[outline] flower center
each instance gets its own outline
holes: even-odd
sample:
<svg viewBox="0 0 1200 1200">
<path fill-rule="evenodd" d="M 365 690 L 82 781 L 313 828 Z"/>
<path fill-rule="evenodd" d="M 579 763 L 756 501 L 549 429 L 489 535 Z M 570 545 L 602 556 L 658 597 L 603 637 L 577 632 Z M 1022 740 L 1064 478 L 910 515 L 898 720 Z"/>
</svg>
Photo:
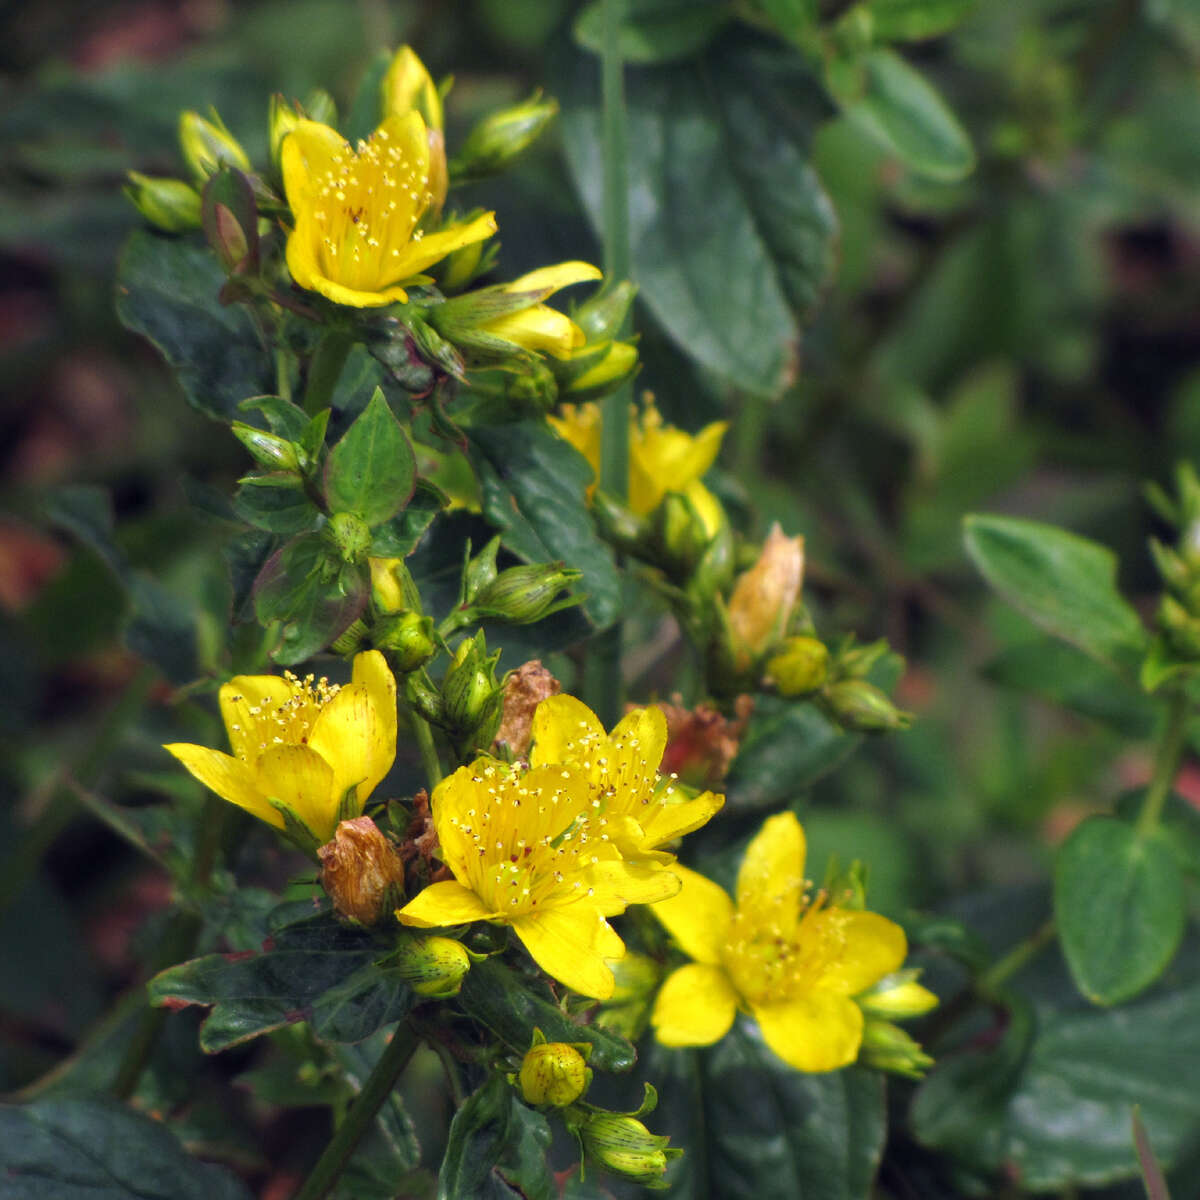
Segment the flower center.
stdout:
<svg viewBox="0 0 1200 1200">
<path fill-rule="evenodd" d="M 292 693 L 282 703 L 250 705 L 245 711 L 249 718 L 248 743 L 238 751 L 238 756 L 247 762 L 255 749 L 260 754 L 275 745 L 297 745 L 306 744 L 313 725 L 323 708 L 340 690 L 340 685 L 330 683 L 326 677 L 317 678 L 310 673 L 302 679 L 288 670 L 283 676 Z M 243 733 L 242 726 L 234 723 L 230 733 Z M 238 703 L 244 698 L 235 695 L 232 702 Z"/>
</svg>

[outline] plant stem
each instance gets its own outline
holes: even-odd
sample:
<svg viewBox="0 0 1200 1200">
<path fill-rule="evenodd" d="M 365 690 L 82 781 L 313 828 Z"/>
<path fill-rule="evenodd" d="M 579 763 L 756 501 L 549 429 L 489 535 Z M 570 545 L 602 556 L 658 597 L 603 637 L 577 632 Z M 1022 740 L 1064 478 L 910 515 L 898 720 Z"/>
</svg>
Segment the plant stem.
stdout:
<svg viewBox="0 0 1200 1200">
<path fill-rule="evenodd" d="M 445 775 L 436 747 L 431 726 L 422 716 L 410 708 L 409 712 L 418 747 L 431 792 L 441 781 Z"/>
<path fill-rule="evenodd" d="M 307 1179 L 292 1200 L 322 1200 L 332 1188 L 416 1049 L 419 1039 L 407 1024 L 403 1023 L 396 1028 L 391 1039 L 354 1102 Z"/>
<path fill-rule="evenodd" d="M 1185 692 L 1178 690 L 1171 698 L 1166 725 L 1156 755 L 1154 774 L 1144 797 L 1136 826 L 1137 835 L 1143 838 L 1153 833 L 1158 826 L 1166 799 L 1179 769 L 1184 748 L 1190 704 Z"/>
<path fill-rule="evenodd" d="M 999 988 L 1018 972 L 1055 938 L 1057 931 L 1055 920 L 1051 917 L 1041 926 L 982 974 L 977 981 L 977 991 L 986 996 L 994 995 Z"/>
<path fill-rule="evenodd" d="M 754 477 L 761 469 L 761 448 L 767 426 L 768 402 L 764 397 L 748 393 L 737 397 L 739 413 L 734 432 L 735 437 L 733 470 L 738 477 L 745 479 Z"/>
<path fill-rule="evenodd" d="M 291 371 L 291 354 L 281 346 L 277 346 L 274 353 L 276 376 L 276 390 L 278 395 L 286 400 L 292 400 Z"/>
<path fill-rule="evenodd" d="M 330 405 L 332 395 L 354 341 L 350 334 L 338 328 L 329 328 L 325 333 L 318 344 L 309 364 L 304 400 L 304 409 L 311 417 Z"/>
</svg>

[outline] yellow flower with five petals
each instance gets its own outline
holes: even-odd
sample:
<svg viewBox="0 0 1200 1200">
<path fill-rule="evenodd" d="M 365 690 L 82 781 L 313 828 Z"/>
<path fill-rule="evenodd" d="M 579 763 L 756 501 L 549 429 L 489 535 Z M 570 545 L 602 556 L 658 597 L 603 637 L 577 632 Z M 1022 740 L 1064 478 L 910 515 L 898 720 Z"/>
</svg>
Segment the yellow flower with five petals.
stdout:
<svg viewBox="0 0 1200 1200">
<path fill-rule="evenodd" d="M 282 143 L 281 164 L 285 190 L 295 221 L 286 249 L 287 264 L 296 285 L 351 307 L 374 307 L 407 300 L 406 284 L 456 249 L 489 238 L 497 229 L 493 212 L 429 232 L 419 225 L 436 198 L 431 178 L 434 168 L 427 128 L 419 111 L 388 116 L 369 138 L 352 148 L 335 130 L 316 121 L 300 120 Z"/>
<path fill-rule="evenodd" d="M 675 866 L 684 884 L 676 896 L 654 905 L 653 911 L 693 962 L 677 969 L 664 983 L 651 1016 L 657 1039 L 667 1046 L 709 1045 L 726 1034 L 739 1008 L 752 1013 L 768 1046 L 789 1065 L 806 1072 L 828 1072 L 855 1061 L 863 1037 L 864 1016 L 854 998 L 900 967 L 908 949 L 902 928 L 876 913 L 836 908 L 821 893 L 807 898 L 803 876 L 806 841 L 795 815 L 784 813 L 768 819 L 748 847 L 738 875 L 736 904 L 720 886 L 695 872 Z"/>
<path fill-rule="evenodd" d="M 368 797 L 390 769 L 395 756 L 397 723 L 395 681 L 381 652 L 373 650 L 355 656 L 351 683 L 341 686 L 310 676 L 299 680 L 294 674 L 235 677 L 219 689 L 219 704 L 233 751 L 231 755 L 197 745 L 180 743 L 164 746 L 199 780 L 223 798 L 281 830 L 288 827 L 287 815 L 299 822 L 319 845 L 330 841 L 340 819 L 360 815 Z"/>
</svg>

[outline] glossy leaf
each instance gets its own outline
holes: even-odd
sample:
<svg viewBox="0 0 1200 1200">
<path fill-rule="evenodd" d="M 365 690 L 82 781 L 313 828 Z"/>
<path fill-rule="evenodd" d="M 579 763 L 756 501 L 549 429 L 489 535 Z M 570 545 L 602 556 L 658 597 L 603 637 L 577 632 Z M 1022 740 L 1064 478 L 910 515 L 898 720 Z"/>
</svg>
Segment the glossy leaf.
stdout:
<svg viewBox="0 0 1200 1200">
<path fill-rule="evenodd" d="M 329 453 L 325 469 L 324 488 L 330 511 L 356 514 L 369 526 L 375 526 L 391 518 L 407 503 L 413 492 L 416 474 L 415 458 L 407 436 L 389 408 L 381 389 L 376 388 L 367 406 Z"/>
<path fill-rule="evenodd" d="M 985 578 L 1002 597 L 1047 632 L 1066 640 L 1103 663 L 1134 671 L 1148 644 L 1147 634 L 1136 613 L 1116 588 L 1116 558 L 1109 549 L 1057 527 L 1019 518 L 987 514 L 966 516 L 964 523 L 967 551 Z"/>
<path fill-rule="evenodd" d="M 726 0 L 632 0 L 624 5 L 620 15 L 618 32 L 622 57 L 626 62 L 641 64 L 671 61 L 699 53 L 731 18 L 730 7 Z M 605 32 L 603 0 L 594 0 L 583 9 L 575 23 L 574 32 L 579 43 L 598 55 L 603 53 Z"/>
<path fill-rule="evenodd" d="M 256 528 L 268 532 L 287 535 L 302 533 L 313 528 L 320 512 L 306 494 L 299 480 L 290 474 L 278 473 L 247 476 L 233 497 L 233 508 L 237 516 Z"/>
<path fill-rule="evenodd" d="M 1184 892 L 1178 864 L 1165 835 L 1154 833 L 1141 837 L 1129 823 L 1109 817 L 1092 817 L 1080 825 L 1058 851 L 1055 866 L 1055 913 L 1064 953 L 1079 990 L 1096 1004 L 1113 1005 L 1134 997 L 1160 976 L 1177 950 L 1184 930 Z"/>
<path fill-rule="evenodd" d="M 0 1191 L 7 1200 L 149 1200 L 249 1200 L 249 1191 L 228 1171 L 193 1159 L 166 1126 L 113 1100 L 77 1096 L 45 1099 L 26 1105 L 0 1105 L 0 1163 L 4 1163 Z"/>
<path fill-rule="evenodd" d="M 872 34 L 877 41 L 895 41 L 918 40 L 944 34 L 958 25 L 977 5 L 980 0 L 868 0 L 867 9 L 872 19 Z"/>
<path fill-rule="evenodd" d="M 158 236 L 139 229 L 130 236 L 118 266 L 117 313 L 126 327 L 150 339 L 175 371 L 189 403 L 200 412 L 220 420 L 233 420 L 243 399 L 269 392 L 275 386 L 270 357 L 263 349 L 243 306 L 222 306 L 217 298 L 225 278 L 211 252 L 198 240 Z"/>
</svg>

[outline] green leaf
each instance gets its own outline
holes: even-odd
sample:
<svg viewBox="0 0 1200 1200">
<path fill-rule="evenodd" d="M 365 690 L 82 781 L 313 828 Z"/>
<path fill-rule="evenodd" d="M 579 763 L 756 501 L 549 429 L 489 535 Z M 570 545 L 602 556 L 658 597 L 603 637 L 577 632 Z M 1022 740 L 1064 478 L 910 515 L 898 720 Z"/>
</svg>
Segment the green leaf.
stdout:
<svg viewBox="0 0 1200 1200">
<path fill-rule="evenodd" d="M 560 561 L 583 572 L 580 588 L 588 594 L 583 608 L 592 622 L 602 628 L 615 620 L 621 610 L 620 582 L 611 551 L 599 540 L 586 505 L 586 491 L 593 475 L 585 460 L 543 421 L 528 420 L 510 424 L 470 428 L 471 457 L 480 478 L 484 516 L 502 533 L 505 547 L 529 563 Z"/>
<path fill-rule="evenodd" d="M 659 1085 L 660 1106 L 646 1124 L 656 1133 L 666 1133 L 687 1152 L 668 1172 L 668 1195 L 681 1198 L 706 1196 L 728 1200 L 860 1200 L 869 1193 L 882 1154 L 886 1129 L 882 1079 L 876 1074 L 855 1068 L 819 1075 L 802 1074 L 786 1066 L 740 1023 L 716 1047 L 695 1051 L 668 1051 L 656 1047 L 649 1055 L 645 1073 Z"/>
<path fill-rule="evenodd" d="M 487 1027 L 513 1051 L 522 1056 L 531 1046 L 535 1028 L 541 1029 L 548 1041 L 591 1042 L 590 1065 L 603 1071 L 620 1072 L 630 1069 L 636 1057 L 632 1046 L 622 1038 L 592 1026 L 576 1024 L 544 994 L 541 986 L 519 976 L 509 968 L 493 958 L 475 965 L 465 977 L 457 1002 L 468 1015 Z"/>
<path fill-rule="evenodd" d="M 968 175 L 975 165 L 975 156 L 969 137 L 940 96 L 926 80 L 895 53 L 886 49 L 874 49 L 861 61 L 865 84 L 862 95 L 839 98 L 843 112 L 887 149 L 894 153 L 913 171 L 940 181 L 953 182 Z"/>
<path fill-rule="evenodd" d="M 389 408 L 381 389 L 376 388 L 367 406 L 329 453 L 324 475 L 325 494 L 331 511 L 357 514 L 369 526 L 375 526 L 393 517 L 412 496 L 416 475 L 415 459 L 407 436 Z"/>
<path fill-rule="evenodd" d="M 257 529 L 285 535 L 302 533 L 312 529 L 320 513 L 306 494 L 300 483 L 291 473 L 280 473 L 246 476 L 233 499 L 233 508 L 236 515 Z"/>
<path fill-rule="evenodd" d="M 1137 995 L 1159 977 L 1178 950 L 1184 927 L 1184 892 L 1178 863 L 1165 837 L 1160 834 L 1141 836 L 1128 823 L 1109 817 L 1093 817 L 1080 824 L 1058 851 L 1055 866 L 1055 913 L 1063 950 L 1078 988 L 1093 1004 L 1116 1005 Z"/>
<path fill-rule="evenodd" d="M 620 9 L 618 33 L 622 58 L 629 63 L 644 64 L 669 61 L 694 55 L 707 45 L 719 29 L 732 19 L 728 0 L 625 0 Z M 574 35 L 579 43 L 596 54 L 603 54 L 605 34 L 604 0 L 594 0 L 579 14 L 574 27 Z"/>
<path fill-rule="evenodd" d="M 638 198 L 630 213 L 630 239 L 638 294 L 673 341 L 691 359 L 747 392 L 774 396 L 785 386 L 794 371 L 797 325 L 833 275 L 836 223 L 830 202 L 809 164 L 808 138 L 826 111 L 823 95 L 795 52 L 730 34 L 702 61 L 627 73 L 630 192 Z M 595 228 L 603 228 L 602 122 L 597 73 L 591 62 L 564 62 L 559 86 L 569 165 Z"/>
<path fill-rule="evenodd" d="M 258 412 L 262 414 L 272 431 L 285 440 L 293 442 L 301 441 L 310 423 L 310 419 L 303 409 L 291 401 L 275 395 L 265 395 L 247 398 L 238 407 L 241 412 Z"/>
<path fill-rule="evenodd" d="M 1163 840 L 1175 857 L 1181 872 L 1194 878 L 1200 878 L 1200 812 L 1194 804 L 1176 792 L 1171 792 L 1166 798 L 1160 822 Z M 1115 807 L 1117 817 L 1134 824 L 1141 808 L 1145 793 L 1143 789 L 1135 789 L 1120 796 Z"/>
<path fill-rule="evenodd" d="M 368 932 L 341 924 L 330 911 L 275 927 L 270 948 L 260 953 L 212 954 L 180 964 L 154 976 L 147 985 L 152 1004 L 177 1008 L 195 1004 L 213 1007 L 201 1030 L 200 1044 L 206 1053 L 215 1053 L 298 1021 L 309 1021 L 317 1035 L 329 1041 L 357 1042 L 405 1015 L 413 1003 L 412 992 L 392 975 L 373 964 L 388 950 Z M 287 906 L 279 912 L 285 917 L 292 911 Z"/>
<path fill-rule="evenodd" d="M 954 28 L 977 6 L 979 0 L 868 0 L 866 7 L 872 19 L 872 34 L 877 41 L 896 41 L 919 40 L 940 35 Z"/>
<path fill-rule="evenodd" d="M 212 253 L 198 240 L 159 236 L 140 230 L 130 236 L 120 260 L 117 281 L 117 312 L 124 326 L 150 339 L 174 370 L 190 405 L 206 415 L 226 422 L 236 417 L 242 399 L 267 393 L 275 386 L 271 359 L 262 346 L 243 306 L 222 306 L 217 298 L 225 279 Z"/>
<path fill-rule="evenodd" d="M 1136 613 L 1116 589 L 1116 558 L 1108 548 L 1056 527 L 1019 518 L 982 514 L 967 516 L 963 522 L 968 553 L 988 582 L 1002 597 L 1047 632 L 1063 639 L 1100 661 L 1127 671 L 1135 671 L 1148 645 L 1147 634 Z"/>
<path fill-rule="evenodd" d="M 188 1155 L 166 1125 L 104 1098 L 66 1097 L 45 1099 L 23 1106 L 0 1106 L 0 1162 L 4 1163 L 2 1193 L 7 1200 L 249 1200 L 249 1193 L 237 1178 L 222 1168 L 200 1162 Z"/>
<path fill-rule="evenodd" d="M 373 529 L 370 552 L 373 557 L 405 557 L 412 553 L 426 531 L 449 501 L 441 490 L 427 481 L 418 478 L 413 496 L 402 512 Z"/>
<path fill-rule="evenodd" d="M 545 1117 L 522 1104 L 500 1074 L 495 1074 L 461 1106 L 453 1119 L 438 1181 L 438 1200 L 458 1200 L 469 1197 L 485 1200 L 511 1200 L 518 1195 L 529 1200 L 550 1200 L 557 1192 L 547 1159 L 552 1133 Z"/>
</svg>

